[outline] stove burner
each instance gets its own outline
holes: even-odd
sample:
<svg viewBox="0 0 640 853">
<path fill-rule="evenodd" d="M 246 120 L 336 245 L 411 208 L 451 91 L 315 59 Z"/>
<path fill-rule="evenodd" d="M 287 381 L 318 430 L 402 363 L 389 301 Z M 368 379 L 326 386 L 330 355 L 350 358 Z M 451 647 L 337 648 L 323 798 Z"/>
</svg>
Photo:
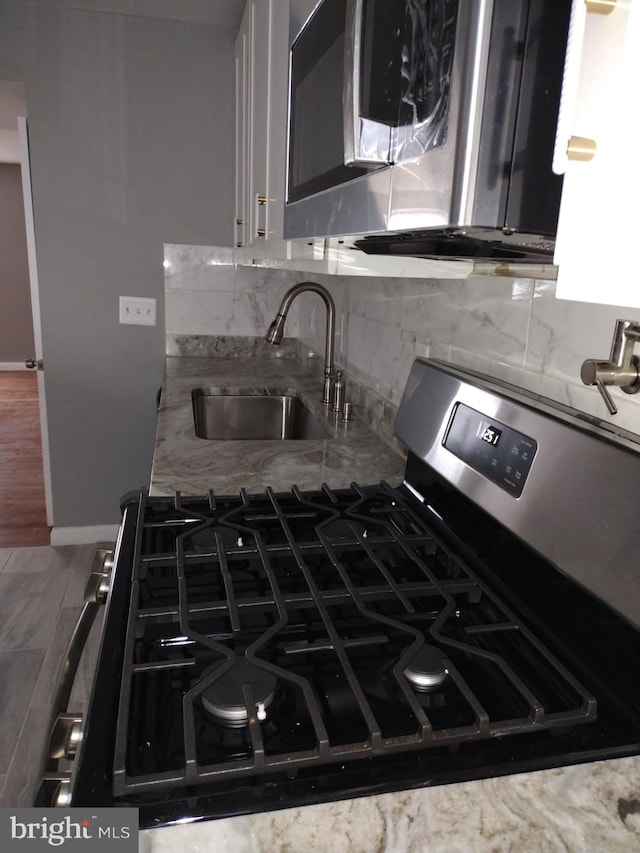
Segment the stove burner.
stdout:
<svg viewBox="0 0 640 853">
<path fill-rule="evenodd" d="M 358 534 L 366 538 L 367 536 L 367 530 L 364 524 L 356 520 L 339 518 L 321 526 L 324 534 L 334 540 L 355 540 Z"/>
<path fill-rule="evenodd" d="M 277 676 L 250 663 L 245 657 L 237 658 L 233 668 L 204 690 L 202 697 L 202 703 L 205 710 L 219 721 L 234 726 L 245 726 L 248 722 L 248 714 L 244 699 L 243 683 L 250 683 L 255 702 L 258 720 L 266 720 L 266 711 L 272 703 L 277 685 Z"/>
<path fill-rule="evenodd" d="M 424 645 L 416 654 L 408 666 L 404 669 L 404 674 L 415 689 L 419 691 L 429 691 L 434 690 L 441 686 L 447 678 L 448 672 L 444 664 L 444 656 L 441 650 L 431 645 Z"/>
<path fill-rule="evenodd" d="M 189 539 L 190 544 L 196 549 L 207 551 L 213 551 L 217 550 L 216 531 L 222 544 L 226 548 L 243 547 L 243 537 L 238 531 L 223 525 L 209 526 L 190 534 Z"/>
</svg>

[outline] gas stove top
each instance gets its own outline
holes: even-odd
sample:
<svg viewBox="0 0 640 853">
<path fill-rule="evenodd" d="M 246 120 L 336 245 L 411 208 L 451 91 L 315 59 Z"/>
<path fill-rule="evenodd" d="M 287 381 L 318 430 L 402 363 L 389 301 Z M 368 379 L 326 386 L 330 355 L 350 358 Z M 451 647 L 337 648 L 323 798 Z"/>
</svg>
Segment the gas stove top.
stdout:
<svg viewBox="0 0 640 853">
<path fill-rule="evenodd" d="M 159 781 L 195 785 L 222 776 L 256 775 L 277 768 L 294 769 L 371 756 L 588 722 L 596 717 L 597 702 L 455 555 L 427 530 L 398 493 L 383 486 L 364 490 L 355 485 L 352 491 L 257 496 L 252 498 L 151 505 L 145 513 L 145 531 L 133 584 L 118 726 L 114 783 L 116 795 L 153 790 Z"/>
<path fill-rule="evenodd" d="M 92 708 L 75 777 L 73 805 L 137 805 L 142 827 L 290 806 L 416 786 L 452 782 L 640 752 L 640 693 L 624 663 L 640 651 L 640 635 L 628 619 L 494 517 L 525 498 L 541 464 L 547 434 L 532 435 L 489 412 L 489 419 L 458 398 L 444 413 L 445 429 L 435 446 L 451 469 L 444 477 L 437 456 L 429 462 L 410 449 L 405 483 L 275 493 L 154 497 L 135 492 L 126 499 Z M 471 500 L 455 482 L 459 465 L 489 485 L 492 499 Z M 407 404 L 398 419 L 407 436 Z"/>
</svg>

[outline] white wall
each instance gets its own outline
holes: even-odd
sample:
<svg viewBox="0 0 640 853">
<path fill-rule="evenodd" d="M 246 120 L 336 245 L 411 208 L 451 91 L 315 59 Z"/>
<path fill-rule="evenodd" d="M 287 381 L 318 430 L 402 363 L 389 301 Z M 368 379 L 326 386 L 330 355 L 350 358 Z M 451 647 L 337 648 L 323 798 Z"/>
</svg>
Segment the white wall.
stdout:
<svg viewBox="0 0 640 853">
<path fill-rule="evenodd" d="M 118 295 L 156 297 L 159 318 L 164 317 L 163 244 L 169 241 L 231 243 L 233 208 L 233 49 L 235 34 L 233 29 L 124 15 L 39 7 L 11 0 L 0 3 L 0 79 L 26 82 L 52 477 L 54 523 L 57 528 L 118 522 L 120 495 L 149 483 L 156 419 L 156 393 L 162 381 L 164 349 L 162 318 L 156 328 L 118 325 Z"/>
<path fill-rule="evenodd" d="M 610 417 L 596 389 L 581 384 L 580 367 L 584 358 L 608 358 L 616 318 L 638 319 L 638 312 L 628 308 L 556 300 L 554 281 L 482 276 L 461 280 L 355 277 L 315 275 L 251 267 L 235 267 L 214 248 L 166 246 L 167 331 L 174 334 L 263 335 L 276 312 L 282 296 L 291 283 L 310 278 L 327 286 L 334 298 L 338 312 L 336 358 L 352 376 L 383 400 L 398 404 L 411 364 L 416 356 L 431 356 L 480 370 L 572 406 L 640 434 L 640 394 L 631 396 L 616 389 L 612 392 L 620 413 Z M 286 326 L 287 335 L 297 335 L 315 352 L 323 353 L 325 308 L 321 300 L 311 294 L 297 298 Z"/>
</svg>

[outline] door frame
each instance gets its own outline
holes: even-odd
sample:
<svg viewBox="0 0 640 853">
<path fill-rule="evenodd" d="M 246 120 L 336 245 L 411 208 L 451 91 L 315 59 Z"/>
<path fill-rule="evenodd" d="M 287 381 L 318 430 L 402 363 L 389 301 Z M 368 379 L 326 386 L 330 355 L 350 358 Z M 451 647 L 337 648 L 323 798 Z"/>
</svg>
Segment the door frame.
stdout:
<svg viewBox="0 0 640 853">
<path fill-rule="evenodd" d="M 20 115 L 17 119 L 26 237 L 35 351 L 34 355 L 38 363 L 43 363 L 43 355 L 40 304 L 33 207 L 27 119 Z M 52 487 L 44 370 L 40 367 L 36 370 L 37 380 L 45 498 L 47 525 L 53 528 L 53 510 Z"/>
</svg>

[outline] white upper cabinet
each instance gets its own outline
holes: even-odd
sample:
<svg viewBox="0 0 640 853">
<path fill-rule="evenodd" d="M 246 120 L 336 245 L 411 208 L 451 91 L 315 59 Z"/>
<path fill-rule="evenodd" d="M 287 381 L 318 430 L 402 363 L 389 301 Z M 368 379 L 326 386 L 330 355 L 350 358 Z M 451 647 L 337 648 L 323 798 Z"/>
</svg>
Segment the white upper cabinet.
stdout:
<svg viewBox="0 0 640 853">
<path fill-rule="evenodd" d="M 247 177 L 245 169 L 248 161 L 248 133 L 247 129 L 249 120 L 248 87 L 248 70 L 251 3 L 246 8 L 236 41 L 234 58 L 235 66 L 235 100 L 236 104 L 235 121 L 235 193 L 234 246 L 239 247 L 244 246 L 246 221 L 246 195 Z"/>
<path fill-rule="evenodd" d="M 636 258 L 640 236 L 637 224 L 637 208 L 640 197 L 640 161 L 638 153 L 637 93 L 640 86 L 640 0 L 606 0 L 602 2 L 579 1 L 575 4 L 556 154 L 557 165 L 565 173 L 555 258 L 558 267 L 557 294 L 559 298 L 640 308 L 640 285 Z"/>
<path fill-rule="evenodd" d="M 274 248 L 282 240 L 285 182 L 288 66 L 289 0 L 248 0 L 236 43 L 236 218 L 235 223 L 236 245 L 240 250 L 239 257 L 263 257 L 281 253 Z"/>
</svg>

